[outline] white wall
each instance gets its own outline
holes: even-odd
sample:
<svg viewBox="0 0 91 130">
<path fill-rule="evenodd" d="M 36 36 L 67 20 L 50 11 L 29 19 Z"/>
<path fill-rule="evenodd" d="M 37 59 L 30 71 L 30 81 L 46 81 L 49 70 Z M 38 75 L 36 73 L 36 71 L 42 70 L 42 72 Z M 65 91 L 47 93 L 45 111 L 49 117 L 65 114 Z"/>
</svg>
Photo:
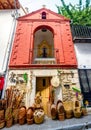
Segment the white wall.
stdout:
<svg viewBox="0 0 91 130">
<path fill-rule="evenodd" d="M 78 68 L 91 69 L 91 43 L 75 43 L 75 49 L 78 63 Z"/>
<path fill-rule="evenodd" d="M 16 13 L 16 10 L 0 10 L 0 72 L 5 71 L 7 61 L 8 57 L 8 52 L 9 54 L 8 50 L 9 52 L 8 48 L 9 50 L 9 46 L 12 42 L 12 33 L 13 33 L 16 21 L 17 20 L 13 17 L 11 16 Z M 22 9 L 19 9 L 18 12 L 18 13 L 21 15 L 19 16 L 24 15 L 24 13 Z M 13 36 L 14 38 L 14 33 Z"/>
</svg>

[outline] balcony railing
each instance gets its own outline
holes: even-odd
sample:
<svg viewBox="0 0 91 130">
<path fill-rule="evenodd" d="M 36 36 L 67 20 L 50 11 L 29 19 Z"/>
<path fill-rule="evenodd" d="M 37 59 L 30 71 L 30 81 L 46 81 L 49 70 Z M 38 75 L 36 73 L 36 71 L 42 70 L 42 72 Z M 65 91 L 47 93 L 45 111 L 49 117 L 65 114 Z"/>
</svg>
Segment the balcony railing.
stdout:
<svg viewBox="0 0 91 130">
<path fill-rule="evenodd" d="M 56 62 L 55 58 L 35 58 L 34 61 L 35 64 L 55 64 Z"/>
</svg>

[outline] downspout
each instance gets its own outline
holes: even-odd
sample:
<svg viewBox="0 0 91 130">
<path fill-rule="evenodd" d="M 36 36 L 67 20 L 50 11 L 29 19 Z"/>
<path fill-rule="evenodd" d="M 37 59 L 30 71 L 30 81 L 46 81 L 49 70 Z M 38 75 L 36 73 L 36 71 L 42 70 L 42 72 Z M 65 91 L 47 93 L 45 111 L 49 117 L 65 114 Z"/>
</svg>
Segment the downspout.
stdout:
<svg viewBox="0 0 91 130">
<path fill-rule="evenodd" d="M 2 98 L 4 98 L 6 86 L 7 84 L 8 74 L 9 70 L 8 72 L 9 68 L 8 67 L 9 64 L 11 51 L 12 49 L 14 36 L 16 27 L 16 20 L 18 17 L 18 12 L 16 6 L 16 1 L 15 4 L 15 9 L 13 13 L 13 15 L 11 11 L 11 15 L 13 18 L 13 19 L 10 31 L 8 42 L 6 49 L 4 58 L 2 67 L 3 73 L 3 74 L 5 77 L 5 81 L 2 94 Z M 14 0 L 14 1 L 15 1 L 16 0 Z"/>
</svg>

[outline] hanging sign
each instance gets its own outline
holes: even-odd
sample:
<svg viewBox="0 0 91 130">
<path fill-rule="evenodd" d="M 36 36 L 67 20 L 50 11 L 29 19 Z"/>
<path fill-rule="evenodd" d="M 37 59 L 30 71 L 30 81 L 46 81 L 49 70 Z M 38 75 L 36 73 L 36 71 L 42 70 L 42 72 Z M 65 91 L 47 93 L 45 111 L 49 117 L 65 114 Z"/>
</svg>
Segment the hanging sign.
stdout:
<svg viewBox="0 0 91 130">
<path fill-rule="evenodd" d="M 58 76 L 54 76 L 51 80 L 51 85 L 55 87 L 58 87 L 60 83 Z"/>
</svg>

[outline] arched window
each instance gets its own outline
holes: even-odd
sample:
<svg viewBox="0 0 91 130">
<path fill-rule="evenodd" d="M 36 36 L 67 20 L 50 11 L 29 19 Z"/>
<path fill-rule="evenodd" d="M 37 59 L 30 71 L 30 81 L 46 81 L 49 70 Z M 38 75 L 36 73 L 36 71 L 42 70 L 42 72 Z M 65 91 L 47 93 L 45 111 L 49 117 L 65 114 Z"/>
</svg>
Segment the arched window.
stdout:
<svg viewBox="0 0 91 130">
<path fill-rule="evenodd" d="M 46 19 L 46 12 L 42 12 L 42 19 Z"/>
</svg>

